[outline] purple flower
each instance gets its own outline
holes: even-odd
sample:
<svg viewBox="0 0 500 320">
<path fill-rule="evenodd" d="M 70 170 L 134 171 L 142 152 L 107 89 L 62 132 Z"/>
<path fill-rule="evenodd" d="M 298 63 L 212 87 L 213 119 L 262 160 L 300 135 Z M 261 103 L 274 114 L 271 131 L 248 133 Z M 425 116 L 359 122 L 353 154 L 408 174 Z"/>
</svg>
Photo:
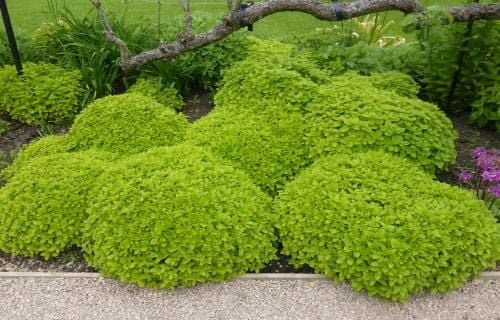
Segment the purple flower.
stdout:
<svg viewBox="0 0 500 320">
<path fill-rule="evenodd" d="M 481 158 L 485 156 L 491 155 L 491 153 L 489 151 L 482 147 L 478 147 L 480 148 L 473 149 L 472 154 L 472 156 L 476 159 Z"/>
<path fill-rule="evenodd" d="M 459 180 L 462 182 L 468 181 L 468 180 L 472 179 L 473 175 L 471 173 L 467 171 L 464 171 L 459 174 Z"/>
<path fill-rule="evenodd" d="M 491 171 L 487 170 L 482 173 L 481 176 L 482 177 L 484 181 L 488 181 L 495 182 L 500 181 L 500 170 L 494 170 L 494 169 Z"/>
<path fill-rule="evenodd" d="M 488 189 L 487 191 L 492 195 L 495 197 L 500 197 L 500 184 L 493 186 Z"/>
</svg>

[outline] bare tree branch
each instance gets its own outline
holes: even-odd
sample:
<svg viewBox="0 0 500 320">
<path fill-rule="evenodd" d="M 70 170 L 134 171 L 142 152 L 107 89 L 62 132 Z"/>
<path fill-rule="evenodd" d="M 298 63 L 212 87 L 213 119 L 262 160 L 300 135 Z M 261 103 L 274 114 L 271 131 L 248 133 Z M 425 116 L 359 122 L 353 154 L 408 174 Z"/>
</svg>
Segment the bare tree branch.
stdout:
<svg viewBox="0 0 500 320">
<path fill-rule="evenodd" d="M 107 40 L 111 43 L 115 44 L 119 48 L 121 57 L 121 63 L 122 67 L 125 71 L 124 65 L 122 63 L 124 61 L 128 61 L 131 55 L 130 51 L 126 43 L 119 38 L 114 32 L 107 16 L 99 0 L 90 0 L 98 12 L 104 29 L 104 34 Z"/>
<path fill-rule="evenodd" d="M 192 14 L 190 8 L 190 0 L 179 0 L 179 2 L 184 12 L 185 16 L 185 32 L 183 33 L 179 33 L 177 39 L 178 37 L 178 41 L 182 42 L 186 42 L 192 39 Z"/>
<path fill-rule="evenodd" d="M 98 11 L 105 30 L 104 34 L 108 40 L 120 48 L 121 56 L 121 67 L 126 71 L 135 69 L 149 62 L 161 59 L 168 60 L 173 59 L 183 53 L 221 40 L 243 27 L 248 26 L 274 13 L 288 11 L 295 11 L 309 14 L 321 20 L 332 21 L 339 21 L 378 12 L 396 10 L 406 14 L 423 12 L 424 8 L 418 0 L 360 0 L 335 6 L 323 3 L 318 0 L 267 0 L 256 4 L 246 9 L 244 15 L 237 11 L 241 6 L 241 0 L 237 0 L 238 5 L 233 9 L 231 0 L 227 0 L 228 7 L 232 8 L 228 14 L 222 18 L 222 23 L 207 32 L 194 35 L 192 33 L 192 19 L 187 0 L 179 0 L 186 14 L 186 32 L 179 37 L 175 43 L 162 43 L 158 48 L 143 52 L 132 56 L 126 44 L 116 36 L 112 29 L 108 19 L 98 0 L 90 0 Z M 471 4 L 459 7 L 447 8 L 456 22 L 484 19 L 500 19 L 500 2 L 490 4 Z"/>
</svg>

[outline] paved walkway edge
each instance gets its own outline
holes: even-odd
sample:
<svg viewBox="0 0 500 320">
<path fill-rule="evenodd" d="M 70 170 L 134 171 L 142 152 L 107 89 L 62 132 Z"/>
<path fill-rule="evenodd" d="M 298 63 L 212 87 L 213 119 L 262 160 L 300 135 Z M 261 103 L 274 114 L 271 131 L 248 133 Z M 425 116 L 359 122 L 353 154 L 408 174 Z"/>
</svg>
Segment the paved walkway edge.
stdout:
<svg viewBox="0 0 500 320">
<path fill-rule="evenodd" d="M 102 278 L 98 273 L 89 273 L 43 272 L 0 272 L 0 279 L 5 278 Z M 326 280 L 325 275 L 315 274 L 289 273 L 262 273 L 258 274 L 247 274 L 234 278 L 237 280 Z M 500 271 L 491 271 L 489 272 L 484 272 L 478 277 L 475 279 L 484 280 L 500 280 Z"/>
</svg>

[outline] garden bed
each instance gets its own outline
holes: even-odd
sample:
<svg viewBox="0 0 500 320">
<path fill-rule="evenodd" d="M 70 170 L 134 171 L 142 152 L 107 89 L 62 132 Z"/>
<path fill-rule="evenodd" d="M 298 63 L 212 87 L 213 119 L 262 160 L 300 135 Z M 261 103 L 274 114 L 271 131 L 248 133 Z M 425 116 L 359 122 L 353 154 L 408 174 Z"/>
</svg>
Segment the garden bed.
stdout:
<svg viewBox="0 0 500 320">
<path fill-rule="evenodd" d="M 498 133 L 486 130 L 479 130 L 468 123 L 466 116 L 460 115 L 449 115 L 459 135 L 456 145 L 457 151 L 457 163 L 451 167 L 450 171 L 438 174 L 438 179 L 451 184 L 459 184 L 458 175 L 461 169 L 469 167 L 474 163 L 470 153 L 473 148 L 480 146 L 496 149 L 500 148 L 500 138 Z M 47 260 L 35 257 L 18 257 L 5 253 L 0 252 L 0 272 L 96 272 L 97 270 L 87 265 L 80 250 L 75 248 L 53 259 Z M 0 137 L 0 149 L 8 154 L 17 150 L 23 145 L 38 137 L 40 133 L 37 127 L 25 125 L 17 122 L 10 122 L 9 130 Z M 198 91 L 185 98 L 186 105 L 183 112 L 190 121 L 194 121 L 210 112 L 213 107 L 207 92 Z M 310 267 L 295 268 L 288 263 L 288 257 L 279 254 L 278 260 L 272 262 L 262 269 L 262 273 L 315 273 Z M 68 127 L 58 127 L 56 132 L 66 132 Z M 492 271 L 500 271 L 500 260 Z"/>
</svg>

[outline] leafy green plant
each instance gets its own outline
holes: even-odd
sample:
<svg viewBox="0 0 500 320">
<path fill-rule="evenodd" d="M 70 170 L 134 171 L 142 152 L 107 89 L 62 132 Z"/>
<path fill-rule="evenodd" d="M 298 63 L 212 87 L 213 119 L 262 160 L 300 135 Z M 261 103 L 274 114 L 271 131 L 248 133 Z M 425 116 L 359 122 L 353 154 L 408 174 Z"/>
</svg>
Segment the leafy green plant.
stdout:
<svg viewBox="0 0 500 320">
<path fill-rule="evenodd" d="M 245 32 L 237 32 L 223 40 L 195 50 L 182 55 L 173 61 L 165 62 L 154 62 L 144 68 L 143 74 L 149 77 L 160 78 L 164 86 L 175 87 L 182 93 L 195 89 L 214 90 L 223 70 L 231 65 L 236 61 L 240 60 L 246 56 L 247 43 Z M 176 34 L 184 30 L 185 25 L 184 20 L 184 16 L 176 16 L 160 26 L 162 40 L 172 41 L 176 38 Z M 219 23 L 220 18 L 216 15 L 199 12 L 193 12 L 193 32 L 206 32 L 214 25 Z"/>
<path fill-rule="evenodd" d="M 88 106 L 76 119 L 70 131 L 68 141 L 71 150 L 83 150 L 94 148 L 125 155 L 143 152 L 152 147 L 173 145 L 183 141 L 188 122 L 183 116 L 157 102 L 152 98 L 135 93 L 122 94 L 124 95 L 111 96 L 99 99 Z"/>
<path fill-rule="evenodd" d="M 24 75 L 18 76 L 14 66 L 6 66 L 0 69 L 0 83 L 9 84 L 0 86 L 0 112 L 7 112 L 12 118 L 28 124 L 41 125 L 45 123 L 62 123 L 66 121 L 71 120 L 79 109 L 79 103 L 82 93 L 80 80 L 82 76 L 78 70 L 67 70 L 55 65 L 40 63 L 42 64 L 26 63 L 24 66 Z"/>
<path fill-rule="evenodd" d="M 309 104 L 306 119 L 308 130 L 306 134 L 306 143 L 310 148 L 312 157 L 316 159 L 329 154 L 338 154 L 354 151 L 381 150 L 408 158 L 432 173 L 436 169 L 446 169 L 448 165 L 454 162 L 456 155 L 454 143 L 456 135 L 451 122 L 437 106 L 412 98 L 407 98 L 392 92 L 381 90 L 368 86 L 365 81 L 357 82 L 352 81 L 349 76 L 333 77 L 330 85 L 322 87 L 314 102 Z"/>
<path fill-rule="evenodd" d="M 470 120 L 475 123 L 480 127 L 484 127 L 490 124 L 496 128 L 496 130 L 500 132 L 500 82 L 490 87 L 486 87 L 481 89 L 477 96 L 475 101 L 471 105 L 472 109 L 472 113 L 470 115 Z"/>
<path fill-rule="evenodd" d="M 144 287 L 167 288 L 190 286 L 209 281 L 221 281 L 249 270 L 258 270 L 275 257 L 273 217 L 270 199 L 255 186 L 246 175 L 228 165 L 223 161 L 200 148 L 183 144 L 172 147 L 157 148 L 124 160 L 112 167 L 99 179 L 88 211 L 90 215 L 84 226 L 84 249 L 90 263 L 104 275 Z"/>
<path fill-rule="evenodd" d="M 21 57 L 22 62 L 32 62 L 37 61 L 37 57 L 36 50 L 32 41 L 22 33 L 16 33 L 16 43 L 18 47 Z M 8 41 L 5 33 L 0 30 L 0 67 L 14 64 Z"/>
<path fill-rule="evenodd" d="M 128 93 L 138 93 L 150 97 L 154 98 L 159 103 L 175 110 L 180 110 L 183 106 L 183 102 L 176 89 L 164 86 L 160 79 L 149 78 L 145 79 L 139 79 L 134 85 L 129 88 Z"/>
<path fill-rule="evenodd" d="M 308 151 L 302 140 L 305 130 L 304 119 L 299 113 L 291 113 L 270 104 L 267 108 L 268 113 L 263 113 L 246 111 L 236 112 L 222 108 L 195 122 L 188 130 L 186 140 L 191 143 L 209 148 L 216 154 L 227 160 L 231 160 L 235 167 L 242 170 L 248 174 L 258 186 L 271 195 L 276 195 L 278 190 L 302 168 L 309 164 Z M 248 105 L 239 105 L 244 110 Z"/>
<path fill-rule="evenodd" d="M 60 63 L 79 70 L 82 74 L 85 87 L 85 93 L 80 104 L 84 106 L 95 99 L 121 91 L 126 87 L 129 78 L 135 79 L 136 73 L 124 74 L 119 64 L 119 50 L 104 37 L 102 24 L 93 11 L 86 15 L 81 16 L 74 14 L 68 9 L 56 9 L 51 14 L 54 20 L 41 26 L 34 34 L 34 41 L 40 58 L 47 61 Z M 111 17 L 111 21 L 114 30 L 129 46 L 132 51 L 137 51 L 154 46 L 157 42 L 148 37 L 142 35 L 153 33 L 146 24 L 136 24 L 128 22 L 124 16 L 120 18 Z"/>
<path fill-rule="evenodd" d="M 496 86 L 500 81 L 498 70 L 500 63 L 500 57 L 497 53 L 500 42 L 500 21 L 478 21 L 471 25 L 457 24 L 449 24 L 451 17 L 440 6 L 434 6 L 424 13 L 410 18 L 406 21 L 406 31 L 416 31 L 422 59 L 420 63 L 415 64 L 414 73 L 416 78 L 422 85 L 424 97 L 436 103 L 452 112 L 472 111 L 471 120 L 479 126 L 490 125 L 494 127 L 498 119 L 497 111 L 500 107 L 499 103 L 492 100 L 486 102 L 483 95 Z M 487 106 L 482 107 L 485 101 Z"/>
<path fill-rule="evenodd" d="M 18 255 L 28 256 L 39 255 L 47 259 L 56 256 L 65 249 L 80 242 L 81 226 L 86 217 L 85 211 L 87 199 L 87 192 L 105 167 L 105 155 L 87 152 L 70 154 L 68 153 L 36 158 L 30 161 L 29 165 L 25 165 L 0 191 L 0 250 Z"/>
<path fill-rule="evenodd" d="M 462 285 L 473 276 L 494 265 L 500 255 L 498 244 L 500 237 L 495 220 L 482 201 L 475 199 L 472 193 L 432 180 L 431 176 L 418 169 L 409 161 L 379 152 L 370 152 L 362 154 L 341 154 L 321 159 L 302 173 L 284 189 L 275 204 L 279 215 L 278 225 L 284 253 L 291 256 L 290 262 L 295 266 L 308 265 L 336 281 L 349 281 L 355 290 L 366 290 L 367 294 L 404 302 L 410 295 L 427 290 L 434 292 L 446 292 Z"/>
<path fill-rule="evenodd" d="M 227 69 L 223 73 L 223 78 L 220 83 L 220 88 L 214 98 L 216 108 L 221 108 L 239 110 L 251 108 L 255 112 L 264 113 L 266 108 L 275 106 L 292 111 L 300 111 L 313 99 L 318 89 L 318 83 L 327 82 L 328 74 L 323 73 L 315 64 L 306 58 L 296 58 L 291 56 L 293 46 L 276 41 L 251 39 L 248 58 L 242 61 L 234 63 L 232 67 Z"/>
<path fill-rule="evenodd" d="M 45 136 L 28 144 L 21 149 L 15 158 L 13 163 L 2 171 L 0 175 L 4 180 L 8 181 L 19 172 L 24 170 L 24 168 L 35 158 L 54 155 L 60 153 L 64 153 L 68 151 L 67 140 L 67 136 L 63 135 L 53 135 L 51 136 Z"/>
<path fill-rule="evenodd" d="M 306 53 L 310 55 L 323 69 L 335 74 L 340 74 L 346 71 L 353 70 L 367 75 L 377 72 L 397 71 L 413 75 L 414 70 L 416 65 L 420 64 L 423 59 L 419 51 L 420 47 L 414 43 L 410 42 L 394 47 L 381 47 L 369 44 L 353 36 L 352 33 L 335 26 L 332 28 L 324 28 L 289 40 L 295 45 L 295 54 L 300 55 Z"/>
<path fill-rule="evenodd" d="M 412 98 L 416 98 L 419 91 L 419 87 L 412 77 L 406 74 L 400 72 L 394 71 L 379 73 L 373 73 L 369 76 L 363 76 L 355 72 L 349 71 L 342 75 L 342 79 L 348 80 L 360 84 L 365 83 L 366 85 L 374 87 L 381 90 L 394 92 L 402 96 Z"/>
</svg>

